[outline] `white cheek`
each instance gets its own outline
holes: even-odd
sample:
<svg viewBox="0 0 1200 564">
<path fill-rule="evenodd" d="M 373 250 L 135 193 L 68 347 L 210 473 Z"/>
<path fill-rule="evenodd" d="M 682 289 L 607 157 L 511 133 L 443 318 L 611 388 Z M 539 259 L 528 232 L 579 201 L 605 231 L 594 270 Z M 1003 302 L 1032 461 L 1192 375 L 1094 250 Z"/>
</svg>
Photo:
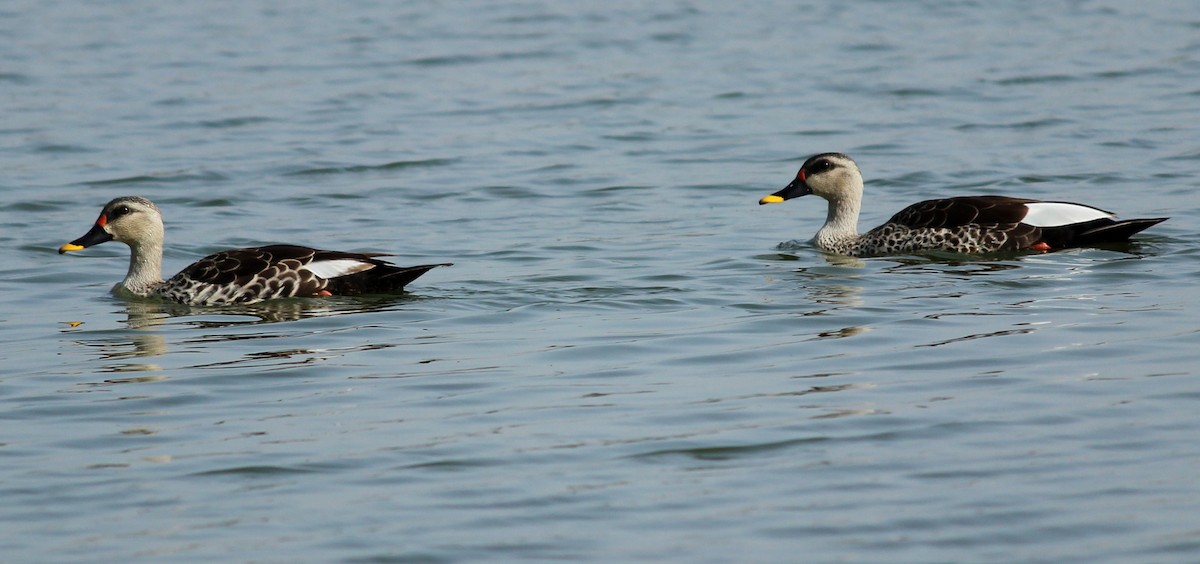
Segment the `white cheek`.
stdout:
<svg viewBox="0 0 1200 564">
<path fill-rule="evenodd" d="M 1028 212 L 1022 222 L 1036 227 L 1053 227 L 1086 222 L 1105 218 L 1114 219 L 1114 214 L 1097 208 L 1079 204 L 1059 202 L 1037 202 L 1027 204 Z"/>
</svg>

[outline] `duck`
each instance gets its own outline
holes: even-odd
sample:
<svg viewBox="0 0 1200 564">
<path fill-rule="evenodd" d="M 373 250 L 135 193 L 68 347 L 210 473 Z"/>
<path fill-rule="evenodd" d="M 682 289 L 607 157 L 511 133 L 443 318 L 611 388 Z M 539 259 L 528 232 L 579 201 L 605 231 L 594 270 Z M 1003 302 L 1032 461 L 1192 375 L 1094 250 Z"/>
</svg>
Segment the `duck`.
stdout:
<svg viewBox="0 0 1200 564">
<path fill-rule="evenodd" d="M 1120 220 L 1111 212 L 1084 204 L 993 195 L 965 196 L 926 200 L 904 208 L 884 223 L 864 234 L 858 234 L 857 225 L 863 196 L 864 180 L 857 163 L 847 155 L 830 151 L 809 157 L 789 184 L 782 189 L 759 200 L 761 206 L 813 194 L 825 199 L 828 205 L 826 220 L 810 243 L 828 253 L 859 257 L 880 256 L 938 251 L 962 254 L 983 254 L 999 252 L 1045 252 L 1128 241 L 1134 235 L 1169 218 L 1155 218 Z"/>
<path fill-rule="evenodd" d="M 377 258 L 388 254 L 330 251 L 295 245 L 273 245 L 220 251 L 200 259 L 165 281 L 162 277 L 162 259 L 164 239 L 164 221 L 158 206 L 146 198 L 138 196 L 124 196 L 113 199 L 104 205 L 98 218 L 86 234 L 59 247 L 59 254 L 76 251 L 110 241 L 124 243 L 131 249 L 128 273 L 111 291 L 118 296 L 159 299 L 187 305 L 214 306 L 233 304 L 251 304 L 275 298 L 316 297 L 397 292 L 433 268 L 452 265 L 447 263 L 402 267 Z"/>
</svg>

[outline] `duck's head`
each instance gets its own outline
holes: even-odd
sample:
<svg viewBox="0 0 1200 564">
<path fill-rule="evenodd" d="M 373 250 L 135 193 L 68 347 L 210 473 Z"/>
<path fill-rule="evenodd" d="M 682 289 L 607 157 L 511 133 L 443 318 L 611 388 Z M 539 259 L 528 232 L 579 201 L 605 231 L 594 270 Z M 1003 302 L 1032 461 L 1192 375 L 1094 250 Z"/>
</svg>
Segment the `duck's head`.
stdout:
<svg viewBox="0 0 1200 564">
<path fill-rule="evenodd" d="M 860 197 L 863 189 L 863 178 L 855 161 L 847 155 L 839 153 L 824 153 L 809 157 L 799 170 L 794 180 L 781 190 L 760 199 L 759 204 L 779 203 L 789 199 L 814 194 L 832 202 L 838 201 L 853 197 Z"/>
<path fill-rule="evenodd" d="M 136 196 L 126 196 L 116 198 L 106 204 L 91 229 L 84 235 L 69 243 L 63 245 L 58 249 L 59 254 L 79 250 L 109 241 L 122 242 L 132 247 L 138 246 L 145 242 L 156 242 L 161 243 L 163 235 L 163 223 L 161 213 L 155 204 L 144 198 Z"/>
</svg>

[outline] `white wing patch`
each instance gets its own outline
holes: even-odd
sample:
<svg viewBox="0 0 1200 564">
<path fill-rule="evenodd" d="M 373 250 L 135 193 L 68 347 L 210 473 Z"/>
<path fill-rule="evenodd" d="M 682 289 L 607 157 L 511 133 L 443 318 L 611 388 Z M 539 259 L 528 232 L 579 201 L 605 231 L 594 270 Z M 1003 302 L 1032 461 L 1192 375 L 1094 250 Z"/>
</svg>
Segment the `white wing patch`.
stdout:
<svg viewBox="0 0 1200 564">
<path fill-rule="evenodd" d="M 375 265 L 370 263 L 351 259 L 337 259 L 333 260 L 314 261 L 302 267 L 302 269 L 307 270 L 322 279 L 331 279 L 372 269 Z"/>
<path fill-rule="evenodd" d="M 1080 204 L 1061 202 L 1037 202 L 1025 204 L 1029 211 L 1021 222 L 1036 227 L 1054 227 L 1086 222 L 1104 218 L 1114 219 L 1115 215 L 1107 211 Z"/>
</svg>

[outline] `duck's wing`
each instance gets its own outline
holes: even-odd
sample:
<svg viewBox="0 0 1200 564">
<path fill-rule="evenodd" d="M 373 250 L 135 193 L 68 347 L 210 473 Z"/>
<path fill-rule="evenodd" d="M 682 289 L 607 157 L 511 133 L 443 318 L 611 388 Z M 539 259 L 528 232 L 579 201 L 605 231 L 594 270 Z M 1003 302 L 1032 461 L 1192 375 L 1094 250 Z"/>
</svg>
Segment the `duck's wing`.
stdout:
<svg viewBox="0 0 1200 564">
<path fill-rule="evenodd" d="M 286 273 L 299 274 L 300 268 L 312 262 L 318 250 L 311 248 L 287 245 L 277 245 L 262 247 L 233 249 L 217 252 L 198 260 L 184 269 L 171 279 L 184 278 L 191 281 L 204 284 L 244 286 L 256 279 L 278 276 Z"/>
<path fill-rule="evenodd" d="M 992 226 L 1001 225 L 1015 225 L 1021 223 L 1029 212 L 1028 204 L 1036 203 L 1036 200 L 1001 196 L 966 196 L 941 199 L 927 200 L 910 205 L 894 215 L 888 222 L 915 229 L 924 228 L 955 228 L 970 224 L 976 224 Z"/>
<path fill-rule="evenodd" d="M 317 295 L 327 283 L 314 273 L 304 269 L 305 265 L 312 263 L 318 251 L 307 247 L 287 245 L 272 246 L 226 250 L 211 254 L 193 263 L 165 282 L 162 294 L 171 300 L 198 305 L 214 305 L 232 303 L 250 303 L 272 298 Z"/>
</svg>

